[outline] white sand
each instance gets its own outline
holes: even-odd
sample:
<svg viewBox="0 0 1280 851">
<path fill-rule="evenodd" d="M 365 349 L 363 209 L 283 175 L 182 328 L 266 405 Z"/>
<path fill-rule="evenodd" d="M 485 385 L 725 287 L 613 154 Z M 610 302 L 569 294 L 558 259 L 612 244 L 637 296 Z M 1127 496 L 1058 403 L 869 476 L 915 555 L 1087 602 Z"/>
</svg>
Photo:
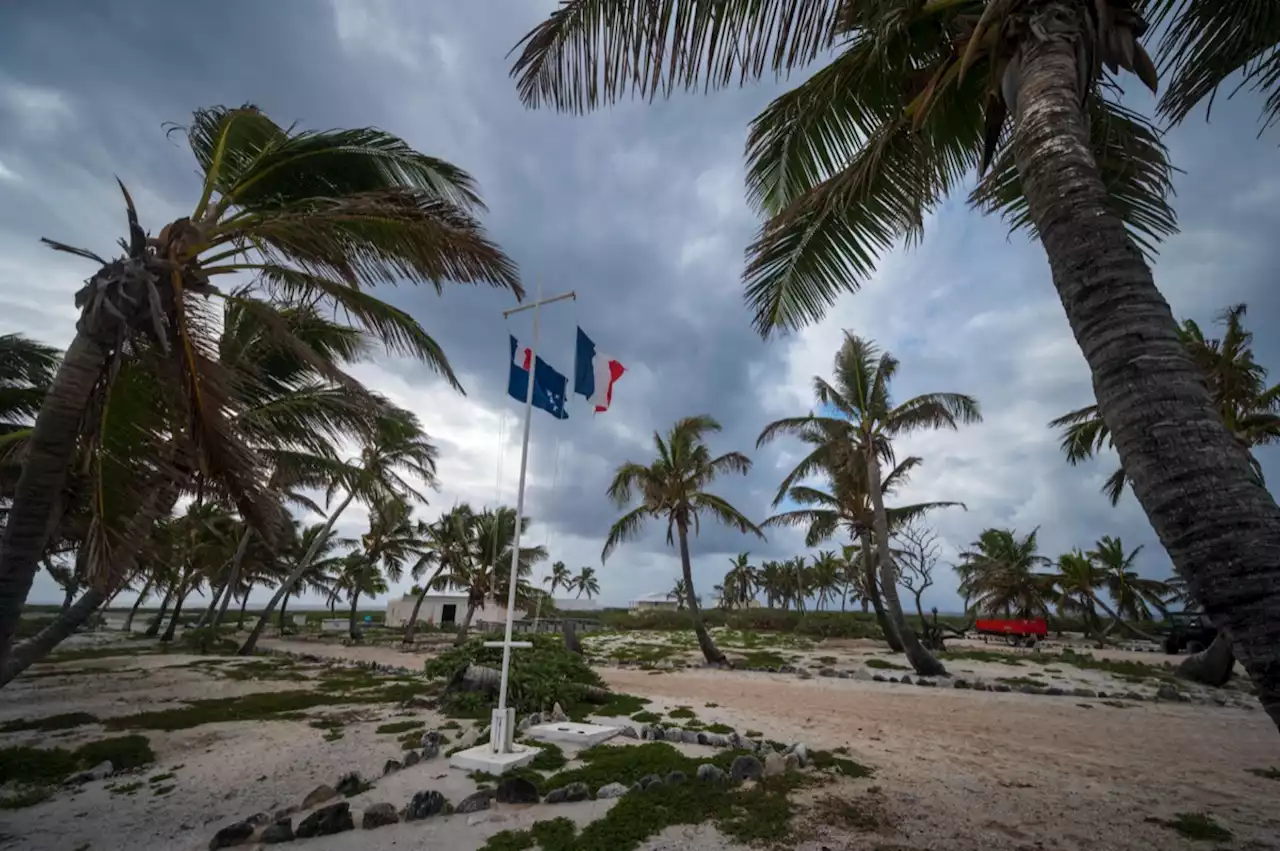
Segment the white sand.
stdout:
<svg viewBox="0 0 1280 851">
<path fill-rule="evenodd" d="M 855 680 L 700 670 L 655 674 L 635 669 L 602 669 L 614 689 L 651 697 L 655 712 L 690 705 L 701 719 L 821 748 L 849 747 L 850 757 L 875 768 L 875 776 L 839 791 L 883 813 L 884 825 L 872 834 L 855 834 L 801 815 L 802 849 L 1053 849 L 1057 851 L 1196 847 L 1145 817 L 1171 818 L 1177 812 L 1207 811 L 1235 832 L 1238 843 L 1273 841 L 1280 833 L 1280 817 L 1273 805 L 1279 786 L 1244 769 L 1280 766 L 1280 737 L 1262 711 L 1198 704 L 1130 703 L 1118 710 L 1096 700 L 923 688 Z M 136 777 L 116 778 L 117 786 L 174 770 L 174 792 L 161 797 L 144 787 L 132 795 L 112 795 L 100 781 L 31 808 L 3 813 L 1 833 L 16 839 L 7 847 L 46 851 L 137 849 L 203 850 L 217 829 L 254 813 L 298 803 L 313 788 L 354 769 L 378 779 L 385 759 L 402 757 L 395 736 L 374 734 L 377 723 L 415 717 L 434 727 L 441 719 L 432 711 L 360 706 L 340 741 L 324 742 L 322 732 L 297 721 L 214 724 L 169 733 L 147 730 L 158 762 Z M 169 706 L 186 699 L 298 688 L 300 683 L 226 680 L 182 665 L 196 657 L 140 656 L 132 658 L 65 663 L 67 669 L 103 668 L 125 672 L 17 681 L 0 693 L 0 720 L 85 710 L 104 717 Z M 583 823 L 608 810 L 609 801 L 555 806 L 511 807 L 362 831 L 358 811 L 384 800 L 401 809 L 415 792 L 435 788 L 455 804 L 475 786 L 441 758 L 380 779 L 372 790 L 351 799 L 357 831 L 302 842 L 306 851 L 385 851 L 408 848 L 476 850 L 494 833 L 562 815 Z M 298 641 L 268 641 L 264 647 L 420 669 L 425 656 L 376 647 L 345 647 Z M 712 829 L 704 826 L 668 829 L 645 844 L 644 851 L 723 851 L 732 847 Z M 802 656 L 838 658 L 838 669 L 889 656 L 873 642 L 825 642 Z M 2 743 L 73 745 L 105 735 L 97 725 L 59 734 L 9 733 Z M 1034 668 L 965 661 L 952 664 L 954 674 L 987 678 L 1024 675 Z M 1044 677 L 1046 684 L 1116 685 L 1106 674 L 1063 667 L 1063 682 Z M 319 707 L 311 715 L 335 714 L 341 707 Z M 1162 657 L 1132 654 L 1148 664 Z"/>
</svg>

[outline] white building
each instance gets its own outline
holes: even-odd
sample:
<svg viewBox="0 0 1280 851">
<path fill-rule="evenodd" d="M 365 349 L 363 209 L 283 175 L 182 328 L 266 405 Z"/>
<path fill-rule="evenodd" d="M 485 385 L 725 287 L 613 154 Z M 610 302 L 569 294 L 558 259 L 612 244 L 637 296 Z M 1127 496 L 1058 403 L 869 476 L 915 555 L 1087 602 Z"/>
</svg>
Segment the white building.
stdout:
<svg viewBox="0 0 1280 851">
<path fill-rule="evenodd" d="M 633 613 L 656 610 L 666 610 L 675 611 L 681 607 L 676 599 L 664 593 L 654 592 L 632 600 L 629 609 Z"/>
<path fill-rule="evenodd" d="M 436 626 L 446 626 L 461 624 L 467 613 L 467 595 L 463 593 L 430 593 L 423 599 L 417 618 L 420 623 Z M 402 598 L 390 600 L 387 605 L 386 622 L 387 627 L 401 627 L 406 626 L 417 602 L 417 595 L 405 594 Z M 506 623 L 506 607 L 487 601 L 484 607 L 477 610 L 471 625 L 476 626 L 482 623 Z M 522 620 L 526 614 L 518 608 L 514 613 L 515 620 Z"/>
</svg>

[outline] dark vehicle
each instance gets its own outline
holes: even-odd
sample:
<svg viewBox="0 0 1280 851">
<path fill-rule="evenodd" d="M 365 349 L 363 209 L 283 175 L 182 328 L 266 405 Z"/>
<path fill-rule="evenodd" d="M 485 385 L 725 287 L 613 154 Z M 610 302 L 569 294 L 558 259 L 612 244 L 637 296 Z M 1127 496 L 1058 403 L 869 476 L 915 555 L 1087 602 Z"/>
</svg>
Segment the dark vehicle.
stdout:
<svg viewBox="0 0 1280 851">
<path fill-rule="evenodd" d="M 1196 653 L 1205 649 L 1217 635 L 1217 629 L 1202 612 L 1171 612 L 1166 615 L 1170 626 L 1158 628 L 1157 632 L 1163 635 L 1162 646 L 1165 652 L 1170 655 L 1176 655 L 1184 649 L 1191 653 Z"/>
</svg>

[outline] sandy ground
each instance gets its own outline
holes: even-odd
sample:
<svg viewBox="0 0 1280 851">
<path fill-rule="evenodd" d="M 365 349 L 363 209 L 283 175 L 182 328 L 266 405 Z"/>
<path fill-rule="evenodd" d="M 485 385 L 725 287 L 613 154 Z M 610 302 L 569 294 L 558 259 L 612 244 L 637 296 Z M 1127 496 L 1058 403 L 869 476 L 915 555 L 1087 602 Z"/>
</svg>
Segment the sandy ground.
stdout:
<svg viewBox="0 0 1280 851">
<path fill-rule="evenodd" d="M 869 833 L 846 833 L 802 816 L 802 851 L 973 849 L 1096 851 L 1100 849 L 1280 848 L 1280 813 L 1274 805 L 1280 785 L 1246 770 L 1280 765 L 1280 738 L 1264 713 L 1235 706 L 1126 702 L 1119 709 L 1095 700 L 917 687 L 850 679 L 704 670 L 662 671 L 604 668 L 600 672 L 614 689 L 650 697 L 656 712 L 691 705 L 700 719 L 820 748 L 849 747 L 851 757 L 876 769 L 874 777 L 840 793 L 874 801 L 882 826 Z M 157 764 L 127 782 L 173 771 L 173 791 L 160 797 L 145 787 L 133 795 L 112 794 L 101 781 L 27 809 L 0 813 L 1 848 L 64 851 L 150 848 L 189 851 L 205 848 L 216 829 L 253 814 L 298 803 L 312 788 L 353 770 L 377 779 L 385 759 L 402 756 L 394 736 L 373 733 L 379 722 L 415 718 L 434 726 L 442 720 L 431 711 L 362 706 L 336 742 L 301 721 L 213 724 L 172 732 L 148 731 Z M 196 699 L 300 687 L 299 683 L 225 680 L 186 665 L 197 657 L 147 655 L 63 664 L 73 676 L 19 680 L 0 692 L 0 721 L 84 710 L 104 718 Z M 476 816 L 455 816 L 304 841 L 306 851 L 384 851 L 413 847 L 475 851 L 494 833 L 563 814 L 584 823 L 608 809 L 610 801 L 550 807 L 500 807 Z M 353 812 L 383 800 L 400 808 L 416 792 L 434 788 L 456 803 L 475 786 L 441 758 L 380 779 L 372 790 L 351 799 Z M 418 669 L 424 656 L 390 649 L 272 640 L 264 648 Z M 1233 843 L 1196 844 L 1143 819 L 1206 811 L 1236 834 Z M 643 851 L 723 851 L 733 848 L 709 827 L 673 828 L 647 842 Z M 838 668 L 887 653 L 872 642 L 827 642 L 801 655 L 838 658 Z M 1 743 L 73 746 L 105 735 L 99 726 L 52 734 L 7 733 Z M 959 676 L 1025 675 L 1029 667 L 965 661 L 951 666 Z M 1103 673 L 1062 667 L 1065 682 L 1113 684 Z M 339 713 L 341 707 L 320 707 L 312 715 Z"/>
</svg>

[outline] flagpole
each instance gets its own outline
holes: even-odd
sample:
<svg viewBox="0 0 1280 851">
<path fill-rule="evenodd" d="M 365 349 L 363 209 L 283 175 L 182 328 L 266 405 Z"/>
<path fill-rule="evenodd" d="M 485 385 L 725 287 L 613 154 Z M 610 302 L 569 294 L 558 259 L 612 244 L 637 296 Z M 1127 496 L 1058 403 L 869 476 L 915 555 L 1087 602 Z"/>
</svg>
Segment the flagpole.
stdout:
<svg viewBox="0 0 1280 851">
<path fill-rule="evenodd" d="M 539 275 L 536 298 L 532 304 L 504 311 L 505 317 L 527 309 L 533 309 L 533 324 L 530 349 L 516 509 L 512 548 L 498 708 L 494 714 L 490 740 L 494 750 L 510 753 L 513 736 L 513 719 L 507 708 L 507 703 L 513 631 L 513 615 L 516 597 L 529 441 L 530 435 L 540 327 L 541 306 L 567 299 L 577 299 L 573 291 L 543 300 L 542 295 L 542 281 Z"/>
</svg>

